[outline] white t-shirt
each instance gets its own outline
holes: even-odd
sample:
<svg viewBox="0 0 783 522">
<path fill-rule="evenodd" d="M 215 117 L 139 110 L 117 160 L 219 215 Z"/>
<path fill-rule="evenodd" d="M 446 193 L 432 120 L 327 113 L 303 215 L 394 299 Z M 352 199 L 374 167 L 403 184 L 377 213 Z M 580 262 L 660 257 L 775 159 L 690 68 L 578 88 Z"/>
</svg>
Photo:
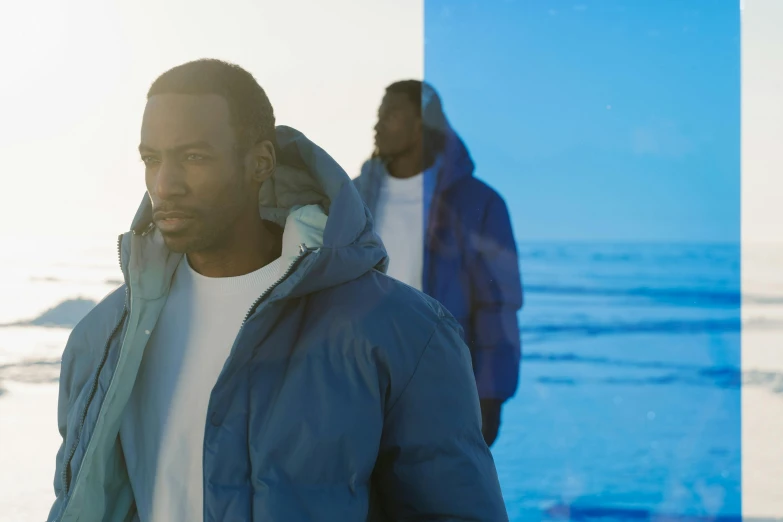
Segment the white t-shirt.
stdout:
<svg viewBox="0 0 783 522">
<path fill-rule="evenodd" d="M 238 277 L 209 278 L 195 272 L 184 257 L 174 275 L 170 293 L 144 354 L 135 385 L 121 424 L 120 435 L 125 454 L 137 457 L 126 462 L 140 518 L 144 522 L 203 521 L 203 444 L 208 404 L 212 390 L 225 363 L 247 312 L 262 293 L 279 278 L 280 259 L 252 273 Z"/>
<path fill-rule="evenodd" d="M 390 259 L 389 264 L 388 275 L 419 290 L 422 290 L 422 280 L 424 248 L 423 242 L 424 226 L 424 175 L 420 174 L 410 178 L 400 179 L 387 175 L 381 184 L 375 213 L 376 229 L 384 244 Z"/>
</svg>

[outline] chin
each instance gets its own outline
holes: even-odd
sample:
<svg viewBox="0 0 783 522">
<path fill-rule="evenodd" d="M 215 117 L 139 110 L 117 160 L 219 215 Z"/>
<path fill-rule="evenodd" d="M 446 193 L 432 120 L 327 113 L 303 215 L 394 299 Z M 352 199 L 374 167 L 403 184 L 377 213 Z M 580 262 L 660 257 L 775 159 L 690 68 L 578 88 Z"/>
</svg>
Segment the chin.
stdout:
<svg viewBox="0 0 783 522">
<path fill-rule="evenodd" d="M 172 234 L 162 233 L 163 239 L 166 246 L 172 252 L 180 254 L 186 254 L 198 250 L 199 242 L 197 238 L 194 238 L 188 235 L 178 234 Z"/>
<path fill-rule="evenodd" d="M 164 242 L 166 246 L 171 252 L 180 254 L 184 254 L 188 253 L 189 249 L 187 244 L 183 242 L 178 238 L 174 239 L 164 235 Z"/>
<path fill-rule="evenodd" d="M 181 254 L 189 254 L 212 251 L 219 245 L 218 239 L 220 235 L 217 231 L 201 226 L 192 226 L 180 231 L 165 233 L 161 231 L 163 238 L 165 244 L 170 251 Z"/>
</svg>

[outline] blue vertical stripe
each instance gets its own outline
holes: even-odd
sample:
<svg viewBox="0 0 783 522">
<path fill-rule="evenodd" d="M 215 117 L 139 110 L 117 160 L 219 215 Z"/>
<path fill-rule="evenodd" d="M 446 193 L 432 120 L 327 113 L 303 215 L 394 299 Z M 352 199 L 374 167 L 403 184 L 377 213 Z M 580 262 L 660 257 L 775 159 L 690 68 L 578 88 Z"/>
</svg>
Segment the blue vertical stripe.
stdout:
<svg viewBox="0 0 783 522">
<path fill-rule="evenodd" d="M 423 222 L 422 224 L 424 232 L 422 237 L 424 242 L 423 251 L 424 254 L 423 265 L 422 290 L 426 293 L 431 294 L 432 290 L 430 283 L 429 272 L 431 264 L 430 251 L 428 246 L 431 218 L 430 213 L 432 201 L 434 196 L 437 183 L 437 173 L 440 167 L 441 159 L 437 158 L 435 163 L 424 171 L 423 176 Z"/>
<path fill-rule="evenodd" d="M 517 396 L 504 407 L 500 438 L 493 448 L 511 520 L 648 520 L 657 517 L 738 520 L 741 511 L 740 98 L 739 7 L 736 2 L 658 1 L 453 2 L 425 0 L 425 79 L 437 89 L 450 122 L 465 141 L 476 164 L 476 175 L 502 193 L 510 210 L 520 250 L 527 305 L 519 317 L 523 333 L 522 378 Z"/>
</svg>

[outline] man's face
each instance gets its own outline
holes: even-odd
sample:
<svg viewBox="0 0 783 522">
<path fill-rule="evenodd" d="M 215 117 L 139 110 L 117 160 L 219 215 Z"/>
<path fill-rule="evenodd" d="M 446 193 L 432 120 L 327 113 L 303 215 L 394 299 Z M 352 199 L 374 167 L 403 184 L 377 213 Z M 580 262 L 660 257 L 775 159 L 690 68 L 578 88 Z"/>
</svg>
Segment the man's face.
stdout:
<svg viewBox="0 0 783 522">
<path fill-rule="evenodd" d="M 229 106 L 225 99 L 217 95 L 194 95 L 167 94 L 153 96 L 148 100 L 142 122 L 140 153 L 146 169 L 146 186 L 153 204 L 155 222 L 162 233 L 167 246 L 174 252 L 189 253 L 208 251 L 219 246 L 220 241 L 231 235 L 226 233 L 257 199 L 242 158 L 238 156 L 235 130 L 231 127 Z"/>
<path fill-rule="evenodd" d="M 422 138 L 422 124 L 418 111 L 407 95 L 400 93 L 386 93 L 378 112 L 378 121 L 375 127 L 376 134 L 375 143 L 382 158 L 393 158 L 406 153 L 418 144 Z"/>
</svg>

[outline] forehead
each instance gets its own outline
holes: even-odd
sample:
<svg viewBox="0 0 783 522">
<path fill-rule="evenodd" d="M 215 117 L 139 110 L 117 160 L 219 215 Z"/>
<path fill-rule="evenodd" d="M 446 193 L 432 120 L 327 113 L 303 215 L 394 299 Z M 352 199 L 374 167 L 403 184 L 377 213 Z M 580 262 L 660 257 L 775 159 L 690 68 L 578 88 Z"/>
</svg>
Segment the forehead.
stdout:
<svg viewBox="0 0 783 522">
<path fill-rule="evenodd" d="M 234 131 L 231 124 L 230 111 L 227 101 L 222 97 L 214 94 L 202 95 L 172 94 L 163 94 L 150 97 L 147 102 L 143 118 L 141 132 L 141 144 L 157 150 L 164 150 L 190 143 L 205 142 L 217 148 L 233 146 L 235 138 Z"/>
<path fill-rule="evenodd" d="M 409 97 L 405 93 L 391 92 L 386 93 L 382 101 L 381 108 L 382 110 L 395 111 L 403 111 L 415 113 L 415 106 Z"/>
</svg>

